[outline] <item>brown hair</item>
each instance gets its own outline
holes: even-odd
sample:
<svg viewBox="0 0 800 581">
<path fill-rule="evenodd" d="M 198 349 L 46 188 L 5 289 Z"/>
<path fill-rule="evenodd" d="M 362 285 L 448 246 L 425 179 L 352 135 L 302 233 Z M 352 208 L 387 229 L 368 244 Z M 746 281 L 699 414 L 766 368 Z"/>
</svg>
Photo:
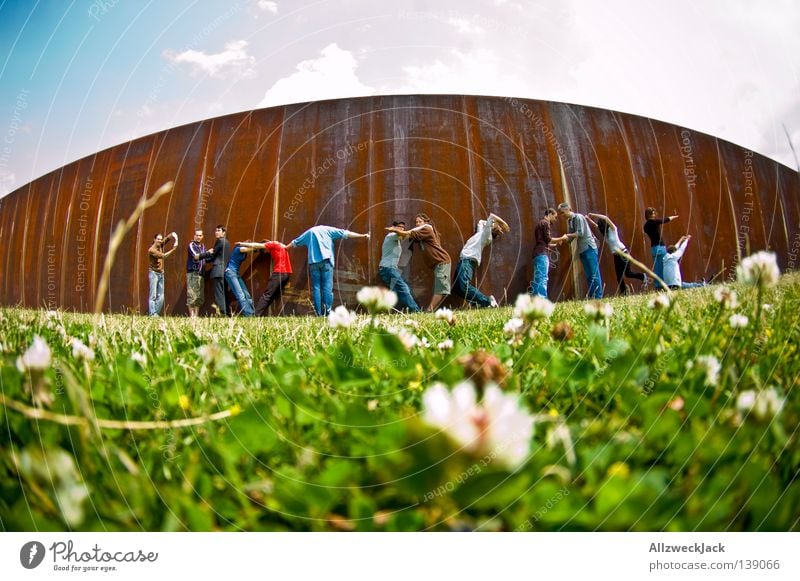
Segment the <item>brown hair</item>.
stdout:
<svg viewBox="0 0 800 581">
<path fill-rule="evenodd" d="M 649 219 L 650 218 L 655 215 L 656 211 L 657 210 L 653 207 L 647 207 L 645 210 L 645 218 Z"/>
</svg>

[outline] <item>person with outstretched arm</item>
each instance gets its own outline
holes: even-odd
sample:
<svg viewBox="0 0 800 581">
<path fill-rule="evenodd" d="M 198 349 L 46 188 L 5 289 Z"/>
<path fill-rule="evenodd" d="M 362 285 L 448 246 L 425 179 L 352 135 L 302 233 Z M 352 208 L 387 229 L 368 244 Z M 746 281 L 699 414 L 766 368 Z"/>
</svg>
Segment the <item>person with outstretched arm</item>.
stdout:
<svg viewBox="0 0 800 581">
<path fill-rule="evenodd" d="M 244 251 L 259 250 L 270 254 L 273 262 L 273 269 L 265 290 L 260 296 L 255 305 L 255 316 L 264 316 L 271 304 L 282 296 L 283 290 L 288 283 L 292 273 L 292 268 L 288 253 L 284 245 L 276 241 L 263 240 L 262 242 L 240 242 L 236 244 Z"/>
<path fill-rule="evenodd" d="M 215 232 L 216 240 L 213 249 L 197 256 L 197 260 L 201 259 L 212 262 L 212 267 L 210 273 L 210 277 L 214 284 L 214 289 L 215 303 L 218 309 L 220 316 L 227 316 L 226 294 L 225 287 L 225 272 L 231 253 L 231 246 L 226 237 L 226 227 L 221 224 L 216 227 Z"/>
<path fill-rule="evenodd" d="M 663 280 L 671 290 L 676 290 L 694 288 L 705 286 L 705 282 L 683 282 L 681 272 L 680 261 L 692 237 L 688 235 L 681 237 L 676 245 L 669 246 L 666 253 L 663 257 Z"/>
<path fill-rule="evenodd" d="M 627 287 L 625 283 L 625 277 L 642 281 L 642 290 L 646 289 L 648 284 L 647 276 L 643 273 L 637 272 L 631 269 L 629 260 L 623 255 L 630 254 L 628 249 L 621 240 L 618 227 L 611 219 L 604 215 L 591 212 L 587 214 L 587 218 L 592 225 L 594 225 L 603 237 L 613 256 L 616 276 L 618 284 L 618 294 L 627 295 Z"/>
<path fill-rule="evenodd" d="M 645 211 L 645 222 L 643 229 L 649 238 L 651 243 L 651 252 L 654 262 L 653 273 L 663 280 L 663 257 L 667 252 L 667 248 L 662 236 L 662 225 L 678 218 L 678 215 L 669 216 L 662 218 L 657 218 L 657 210 L 653 207 L 648 207 Z M 655 288 L 662 288 L 657 279 L 655 283 Z"/>
<path fill-rule="evenodd" d="M 451 258 L 442 246 L 440 236 L 429 216 L 420 212 L 415 218 L 415 228 L 408 230 L 398 227 L 386 228 L 390 232 L 396 233 L 402 238 L 410 238 L 415 241 L 420 242 L 427 266 L 433 271 L 434 279 L 433 292 L 428 311 L 433 312 L 450 293 L 451 289 Z"/>
<path fill-rule="evenodd" d="M 461 252 L 456 268 L 452 291 L 456 295 L 465 299 L 468 304 L 480 307 L 497 307 L 498 304 L 494 296 L 486 296 L 476 287 L 472 285 L 472 280 L 481 262 L 483 250 L 492 243 L 495 238 L 510 231 L 508 224 L 494 213 L 490 213 L 486 220 L 480 220 L 477 225 L 475 233 L 467 240 Z"/>
<path fill-rule="evenodd" d="M 333 303 L 333 272 L 335 263 L 334 254 L 334 242 L 343 238 L 370 239 L 370 233 L 362 234 L 339 228 L 323 225 L 312 227 L 296 238 L 286 247 L 287 249 L 304 246 L 308 251 L 308 260 L 312 299 L 315 311 L 318 316 L 326 316 L 330 313 Z"/>
<path fill-rule="evenodd" d="M 148 314 L 151 316 L 159 316 L 164 305 L 164 259 L 173 253 L 178 248 L 178 237 L 176 233 L 172 232 L 165 237 L 159 233 L 154 236 L 153 243 L 148 251 L 149 261 L 148 279 L 149 287 Z M 173 241 L 172 248 L 166 251 L 164 249 L 165 244 L 171 240 Z"/>
<path fill-rule="evenodd" d="M 389 232 L 384 239 L 378 273 L 380 278 L 388 288 L 397 294 L 399 309 L 406 308 L 409 312 L 416 313 L 421 311 L 413 295 L 411 288 L 402 275 L 399 265 L 403 251 L 403 246 L 400 236 L 395 232 Z M 391 227 L 405 228 L 406 224 L 402 221 L 394 221 Z"/>
<path fill-rule="evenodd" d="M 533 270 L 534 274 L 530 294 L 548 298 L 548 279 L 550 264 L 550 249 L 567 241 L 567 234 L 555 238 L 551 237 L 551 226 L 557 219 L 557 213 L 555 209 L 549 207 L 545 212 L 543 217 L 537 224 L 534 231 L 535 244 L 533 254 Z"/>
<path fill-rule="evenodd" d="M 572 211 L 569 203 L 564 202 L 558 205 L 558 212 L 568 222 L 568 231 L 567 236 L 569 241 L 577 241 L 577 251 L 583 267 L 588 287 L 588 298 L 599 300 L 603 298 L 603 284 L 600 272 L 599 265 L 596 240 L 590 229 L 586 216 Z"/>
</svg>

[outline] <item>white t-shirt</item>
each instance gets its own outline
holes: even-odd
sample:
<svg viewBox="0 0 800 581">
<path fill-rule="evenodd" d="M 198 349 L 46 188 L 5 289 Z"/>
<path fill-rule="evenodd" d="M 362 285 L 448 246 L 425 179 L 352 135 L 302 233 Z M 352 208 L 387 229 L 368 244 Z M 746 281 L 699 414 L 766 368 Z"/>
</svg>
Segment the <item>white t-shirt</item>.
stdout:
<svg viewBox="0 0 800 581">
<path fill-rule="evenodd" d="M 465 259 L 470 259 L 474 260 L 480 265 L 482 253 L 484 248 L 492 243 L 492 227 L 494 223 L 494 219 L 491 215 L 487 220 L 480 220 L 475 234 L 468 239 L 461 252 L 460 258 Z"/>
</svg>

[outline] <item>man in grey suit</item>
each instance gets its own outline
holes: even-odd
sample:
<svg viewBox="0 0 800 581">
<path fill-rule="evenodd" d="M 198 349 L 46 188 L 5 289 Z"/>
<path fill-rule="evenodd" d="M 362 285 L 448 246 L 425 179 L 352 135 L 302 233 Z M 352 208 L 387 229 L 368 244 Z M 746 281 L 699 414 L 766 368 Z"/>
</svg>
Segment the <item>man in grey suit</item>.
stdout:
<svg viewBox="0 0 800 581">
<path fill-rule="evenodd" d="M 215 232 L 216 242 L 211 250 L 199 255 L 196 255 L 195 259 L 213 260 L 210 275 L 214 285 L 214 290 L 215 302 L 219 310 L 220 316 L 227 316 L 225 283 L 224 278 L 224 272 L 231 254 L 231 246 L 229 242 L 226 238 L 226 230 L 225 226 L 220 224 L 216 227 Z"/>
</svg>

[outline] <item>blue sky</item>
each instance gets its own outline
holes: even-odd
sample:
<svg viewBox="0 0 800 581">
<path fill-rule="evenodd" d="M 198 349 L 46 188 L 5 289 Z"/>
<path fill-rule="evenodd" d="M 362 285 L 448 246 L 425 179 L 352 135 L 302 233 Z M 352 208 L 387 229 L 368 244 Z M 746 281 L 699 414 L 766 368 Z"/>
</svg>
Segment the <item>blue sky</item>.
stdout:
<svg viewBox="0 0 800 581">
<path fill-rule="evenodd" d="M 324 98 L 401 93 L 458 93 L 504 95 L 578 103 L 644 115 L 714 134 L 796 167 L 783 127 L 800 150 L 800 3 L 793 0 L 754 1 L 744 0 L 644 2 L 570 0 L 531 2 L 504 0 L 287 1 L 241 0 L 237 2 L 97 0 L 0 1 L 0 196 L 64 164 L 115 144 L 173 126 L 241 110 Z"/>
</svg>

